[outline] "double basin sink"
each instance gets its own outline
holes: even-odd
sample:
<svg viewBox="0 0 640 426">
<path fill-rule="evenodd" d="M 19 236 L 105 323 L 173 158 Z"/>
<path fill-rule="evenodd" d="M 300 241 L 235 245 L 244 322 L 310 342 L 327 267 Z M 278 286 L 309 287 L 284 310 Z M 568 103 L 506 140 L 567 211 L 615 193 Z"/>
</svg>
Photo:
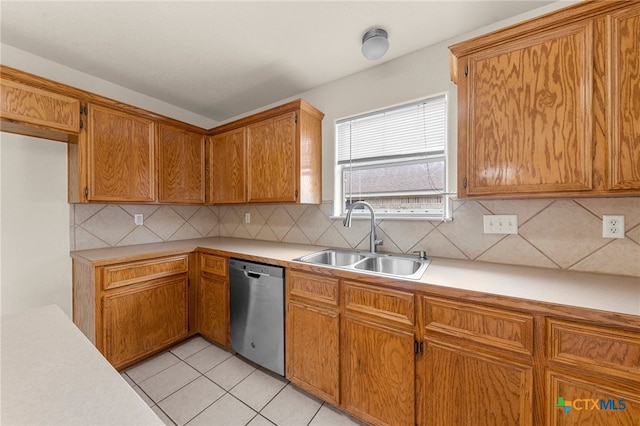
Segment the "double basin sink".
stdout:
<svg viewBox="0 0 640 426">
<path fill-rule="evenodd" d="M 421 278 L 431 261 L 431 258 L 421 258 L 375 253 L 336 249 L 328 249 L 321 251 L 312 253 L 293 260 L 311 264 L 329 266 L 352 271 L 366 272 L 407 279 L 417 280 Z"/>
</svg>

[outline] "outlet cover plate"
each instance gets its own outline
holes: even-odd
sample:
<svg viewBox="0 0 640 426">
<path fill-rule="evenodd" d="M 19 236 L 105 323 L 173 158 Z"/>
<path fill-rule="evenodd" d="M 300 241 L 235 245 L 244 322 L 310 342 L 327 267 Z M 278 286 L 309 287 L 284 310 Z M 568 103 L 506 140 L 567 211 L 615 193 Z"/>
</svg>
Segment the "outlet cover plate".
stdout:
<svg viewBox="0 0 640 426">
<path fill-rule="evenodd" d="M 487 234 L 518 234 L 518 228 L 517 215 L 483 215 L 484 233 Z"/>
<path fill-rule="evenodd" d="M 625 238 L 625 230 L 624 215 L 603 215 L 603 238 Z"/>
</svg>

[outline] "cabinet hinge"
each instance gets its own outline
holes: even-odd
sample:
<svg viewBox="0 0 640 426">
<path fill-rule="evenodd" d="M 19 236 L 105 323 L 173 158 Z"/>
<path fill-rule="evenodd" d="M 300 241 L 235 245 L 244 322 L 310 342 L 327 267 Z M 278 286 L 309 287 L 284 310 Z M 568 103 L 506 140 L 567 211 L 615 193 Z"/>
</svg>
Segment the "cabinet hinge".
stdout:
<svg viewBox="0 0 640 426">
<path fill-rule="evenodd" d="M 297 123 L 298 123 L 298 115 L 296 114 L 294 118 L 294 122 Z"/>
<path fill-rule="evenodd" d="M 89 193 L 88 187 L 85 187 L 84 190 L 84 196 L 87 197 L 88 197 Z"/>
<path fill-rule="evenodd" d="M 463 187 L 466 188 L 467 188 L 467 178 L 465 175 L 463 178 Z"/>
<path fill-rule="evenodd" d="M 421 341 L 414 341 L 414 351 L 416 354 L 420 354 L 424 352 L 424 343 Z"/>
<path fill-rule="evenodd" d="M 468 65 L 465 65 L 464 68 L 464 73 L 465 77 L 468 76 L 469 69 Z"/>
</svg>

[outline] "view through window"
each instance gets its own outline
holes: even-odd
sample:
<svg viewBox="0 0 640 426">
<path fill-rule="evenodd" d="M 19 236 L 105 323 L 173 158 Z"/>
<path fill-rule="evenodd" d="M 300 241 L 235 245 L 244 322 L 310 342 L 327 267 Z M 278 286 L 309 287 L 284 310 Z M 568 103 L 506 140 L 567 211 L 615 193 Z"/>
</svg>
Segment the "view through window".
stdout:
<svg viewBox="0 0 640 426">
<path fill-rule="evenodd" d="M 442 219 L 444 214 L 446 163 L 445 149 L 446 143 L 446 98 L 444 94 L 416 102 L 338 121 L 336 125 L 337 149 L 337 175 L 341 180 L 336 199 L 342 202 L 336 213 L 342 216 L 353 202 L 361 200 L 369 202 L 380 216 L 403 217 L 418 217 Z"/>
</svg>

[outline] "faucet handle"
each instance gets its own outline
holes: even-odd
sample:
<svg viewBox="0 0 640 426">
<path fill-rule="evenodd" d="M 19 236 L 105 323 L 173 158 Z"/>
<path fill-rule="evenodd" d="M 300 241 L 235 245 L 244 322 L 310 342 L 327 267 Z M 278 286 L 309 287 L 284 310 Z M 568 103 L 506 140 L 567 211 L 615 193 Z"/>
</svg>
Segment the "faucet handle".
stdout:
<svg viewBox="0 0 640 426">
<path fill-rule="evenodd" d="M 375 245 L 383 245 L 383 240 L 381 239 L 376 239 L 374 242 Z"/>
<path fill-rule="evenodd" d="M 420 251 L 414 251 L 411 253 L 418 254 L 419 259 L 426 259 L 426 252 L 422 250 L 418 250 Z"/>
</svg>

